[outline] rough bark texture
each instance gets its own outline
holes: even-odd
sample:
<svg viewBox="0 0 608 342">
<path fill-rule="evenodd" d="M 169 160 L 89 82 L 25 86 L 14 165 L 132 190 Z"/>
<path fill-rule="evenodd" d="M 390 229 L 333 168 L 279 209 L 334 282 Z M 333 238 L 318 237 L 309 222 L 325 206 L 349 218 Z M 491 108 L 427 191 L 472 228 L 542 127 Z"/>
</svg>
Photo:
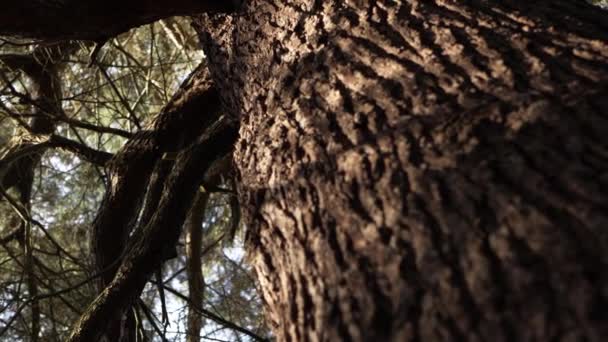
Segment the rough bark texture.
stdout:
<svg viewBox="0 0 608 342">
<path fill-rule="evenodd" d="M 301 1 L 251 0 L 238 16 L 205 16 L 198 19 L 202 40 L 223 99 L 242 125 L 234 159 L 240 172 L 240 196 L 247 220 L 249 252 L 259 277 L 269 321 L 279 341 L 605 341 L 608 337 L 608 233 L 608 38 L 607 15 L 581 2 L 548 0 L 528 1 Z"/>
<path fill-rule="evenodd" d="M 73 329 L 68 341 L 73 342 L 97 341 L 106 330 L 115 316 L 121 316 L 139 296 L 151 274 L 165 261 L 168 248 L 174 248 L 179 236 L 188 211 L 206 171 L 212 163 L 230 151 L 237 134 L 236 128 L 223 122 L 212 127 L 189 147 L 180 152 L 165 182 L 157 184 L 164 190 L 161 197 L 156 205 L 157 209 L 148 222 L 140 226 L 134 233 L 125 256 L 113 280 L 90 305 Z"/>
<path fill-rule="evenodd" d="M 125 248 L 129 235 L 138 224 L 144 226 L 152 217 L 163 194 L 163 185 L 172 169 L 173 161 L 162 159 L 165 153 L 174 154 L 193 143 L 206 128 L 220 116 L 216 108 L 219 104 L 217 94 L 212 87 L 206 69 L 203 64 L 185 81 L 180 90 L 150 125 L 150 129 L 140 132 L 130 139 L 109 163 L 110 183 L 93 224 L 92 244 L 97 271 L 101 273 L 98 284 L 99 292 L 103 291 L 113 280 L 126 252 Z M 128 330 L 132 330 L 133 326 L 125 328 L 122 318 L 119 314 L 114 319 L 106 337 L 111 341 L 116 341 Z"/>
<path fill-rule="evenodd" d="M 72 331 L 69 341 L 97 341 L 103 333 L 109 341 L 128 340 L 133 327 L 124 321 L 124 315 L 138 296 L 152 273 L 172 254 L 188 210 L 191 206 L 194 196 L 208 169 L 216 159 L 223 157 L 231 151 L 236 135 L 236 128 L 227 123 L 228 119 L 220 119 L 220 104 L 218 94 L 209 79 L 205 66 L 201 65 L 182 86 L 180 90 L 158 116 L 150 131 L 141 132 L 132 138 L 110 163 L 111 167 L 110 185 L 93 226 L 93 243 L 98 271 L 102 273 L 100 284 L 100 294 L 84 313 Z"/>
</svg>

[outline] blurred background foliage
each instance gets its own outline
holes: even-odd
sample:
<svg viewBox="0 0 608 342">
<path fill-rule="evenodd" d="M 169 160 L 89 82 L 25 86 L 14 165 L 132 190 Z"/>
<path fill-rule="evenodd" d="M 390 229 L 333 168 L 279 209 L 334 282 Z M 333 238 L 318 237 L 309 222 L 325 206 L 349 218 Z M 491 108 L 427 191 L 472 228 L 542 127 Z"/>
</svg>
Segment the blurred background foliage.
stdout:
<svg viewBox="0 0 608 342">
<path fill-rule="evenodd" d="M 25 72 L 10 63 L 10 56 L 33 56 L 41 65 L 56 68 L 60 91 L 60 114 L 53 117 L 57 121 L 54 134 L 100 151 L 115 153 L 131 135 L 146 126 L 170 99 L 182 82 L 204 57 L 197 45 L 197 39 L 186 18 L 171 18 L 132 30 L 106 42 L 99 51 L 93 45 L 76 42 L 44 45 L 10 38 L 0 38 L 0 160 L 20 141 L 30 139 L 23 123 L 28 122 L 39 107 L 36 81 Z M 90 227 L 106 188 L 106 170 L 61 149 L 47 149 L 36 166 L 31 199 L 31 273 L 36 285 L 36 293 L 30 292 L 23 236 L 11 236 L 21 221 L 15 208 L 7 199 L 0 200 L 0 341 L 32 341 L 30 304 L 32 297 L 37 295 L 40 311 L 40 341 L 63 341 L 73 324 L 95 296 L 92 256 L 90 250 Z M 205 288 L 202 308 L 227 321 L 263 336 L 269 335 L 263 323 L 261 304 L 249 268 L 244 261 L 241 231 L 231 242 L 219 241 L 231 224 L 230 193 L 217 193 L 210 196 L 201 227 L 203 238 L 202 268 Z M 163 308 L 158 284 L 148 284 L 142 295 L 143 306 L 135 314 L 142 323 L 139 337 L 145 341 L 186 341 L 186 318 L 189 305 L 184 240 L 182 236 L 177 257 L 164 264 L 163 273 L 164 294 L 168 321 L 162 321 Z M 204 319 L 199 340 L 228 341 L 247 341 L 253 338 L 211 319 Z M 14 188 L 5 195 L 18 197 Z M 229 181 L 221 186 L 230 187 Z"/>
<path fill-rule="evenodd" d="M 597 5 L 603 8 L 608 8 L 608 0 L 589 0 L 590 3 L 596 5 Z"/>
</svg>

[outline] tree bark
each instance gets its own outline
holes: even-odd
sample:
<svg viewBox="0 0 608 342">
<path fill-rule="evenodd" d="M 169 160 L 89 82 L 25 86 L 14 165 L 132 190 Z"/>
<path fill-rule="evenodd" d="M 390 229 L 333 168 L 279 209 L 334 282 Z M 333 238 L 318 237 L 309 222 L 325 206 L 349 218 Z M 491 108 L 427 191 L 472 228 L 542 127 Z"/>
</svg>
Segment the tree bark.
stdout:
<svg viewBox="0 0 608 342">
<path fill-rule="evenodd" d="M 109 163 L 109 186 L 93 223 L 92 243 L 96 269 L 101 275 L 98 282 L 98 289 L 100 293 L 113 281 L 123 259 L 128 252 L 126 248 L 130 233 L 138 226 L 145 226 L 153 216 L 165 190 L 163 186 L 173 166 L 173 162 L 162 157 L 167 154 L 173 155 L 194 142 L 205 129 L 219 117 L 218 104 L 219 99 L 209 79 L 206 67 L 201 64 L 191 75 L 157 117 L 148 129 L 140 132 L 130 139 Z M 121 314 L 112 316 L 106 336 L 111 341 L 118 341 L 128 330 L 134 330 L 133 326 L 125 326 Z"/>
<path fill-rule="evenodd" d="M 205 291 L 205 285 L 202 270 L 202 260 L 203 235 L 202 226 L 205 216 L 205 211 L 210 194 L 206 192 L 197 194 L 185 224 L 186 236 L 186 268 L 188 280 L 188 293 L 191 304 L 188 309 L 187 319 L 186 342 L 200 342 L 200 333 L 203 323 L 203 318 L 200 313 L 203 303 Z"/>
<path fill-rule="evenodd" d="M 72 39 L 102 41 L 132 28 L 153 22 L 160 19 L 178 15 L 185 15 L 206 12 L 228 12 L 233 10 L 239 1 L 174 0 L 169 2 L 150 0 L 92 0 L 88 1 L 72 0 L 7 0 L 3 5 L 0 14 L 0 35 L 19 36 L 47 40 L 67 40 Z"/>
<path fill-rule="evenodd" d="M 241 128 L 234 158 L 240 174 L 239 195 L 248 225 L 247 249 L 257 272 L 270 323 L 279 341 L 603 341 L 608 339 L 608 273 L 608 138 L 608 27 L 605 14 L 582 2 L 549 0 L 500 2 L 431 0 L 389 1 L 299 1 L 251 0 L 238 16 L 200 16 L 198 27 L 214 78 L 231 113 L 240 118 Z"/>
<path fill-rule="evenodd" d="M 604 138 L 608 131 L 608 30 L 604 14 L 580 1 L 484 1 L 412 0 L 401 2 L 377 1 L 300 1 L 250 0 L 240 15 L 199 17 L 199 28 L 219 92 L 232 115 L 240 119 L 240 140 L 234 157 L 240 172 L 239 194 L 248 224 L 248 248 L 259 277 L 270 322 L 279 340 L 361 341 L 366 340 L 426 341 L 445 340 L 469 341 L 604 340 L 608 337 L 606 308 L 608 292 L 608 236 L 603 229 L 608 222 L 608 141 Z M 152 271 L 162 262 L 162 238 L 176 239 L 177 231 L 160 229 L 183 221 L 185 210 L 179 203 L 177 191 L 191 201 L 197 177 L 185 167 L 202 163 L 200 148 L 181 155 L 182 168 L 175 168 L 158 211 L 141 232 L 118 273 L 75 328 L 72 341 L 94 340 L 117 312 L 124 314 Z M 101 39 L 175 11 L 126 11 L 107 22 L 115 7 L 97 12 L 67 0 L 53 10 L 45 1 L 36 13 L 32 1 L 9 2 L 0 15 L 0 32 L 49 39 Z M 127 219 L 118 225 L 119 238 L 134 213 L 129 209 Z M 78 12 L 62 12 L 62 4 L 72 4 Z M 25 13 L 33 13 L 24 24 L 14 21 Z M 144 140 L 136 146 L 169 146 Z M 136 189 L 140 200 L 145 192 L 145 184 Z M 126 183 L 117 178 L 111 191 Z M 106 215 L 105 228 L 116 223 Z M 115 263 L 123 249 L 107 260 Z M 150 168 L 158 161 L 150 154 Z"/>
<path fill-rule="evenodd" d="M 221 121 L 210 128 L 191 145 L 180 152 L 165 182 L 156 184 L 164 190 L 157 204 L 157 209 L 148 222 L 143 224 L 134 233 L 128 249 L 113 280 L 90 305 L 73 329 L 67 341 L 74 342 L 97 341 L 116 315 L 122 316 L 139 296 L 150 276 L 165 261 L 168 248 L 174 248 L 179 236 L 188 211 L 205 173 L 212 163 L 230 151 L 238 131 L 226 121 Z"/>
</svg>

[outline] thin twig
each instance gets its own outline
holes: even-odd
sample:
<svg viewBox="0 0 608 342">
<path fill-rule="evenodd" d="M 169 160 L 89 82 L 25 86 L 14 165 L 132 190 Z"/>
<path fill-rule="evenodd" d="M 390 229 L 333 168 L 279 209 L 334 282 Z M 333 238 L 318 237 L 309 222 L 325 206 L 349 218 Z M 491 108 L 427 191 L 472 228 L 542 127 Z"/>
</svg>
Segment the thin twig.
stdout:
<svg viewBox="0 0 608 342">
<path fill-rule="evenodd" d="M 143 129 L 139 120 L 130 105 L 122 95 L 112 79 L 107 72 L 102 66 L 98 64 L 98 67 L 104 77 L 108 82 L 119 99 L 122 104 L 128 112 L 133 122 L 139 130 Z"/>
<path fill-rule="evenodd" d="M 187 302 L 188 304 L 193 306 L 199 313 L 207 318 L 212 320 L 219 324 L 220 324 L 234 330 L 242 333 L 251 337 L 257 341 L 269 342 L 270 340 L 266 338 L 262 337 L 258 335 L 254 332 L 246 328 L 242 327 L 219 316 L 192 303 L 188 297 L 180 293 L 176 290 L 166 285 L 165 284 L 164 288 L 171 293 L 177 297 Z"/>
</svg>

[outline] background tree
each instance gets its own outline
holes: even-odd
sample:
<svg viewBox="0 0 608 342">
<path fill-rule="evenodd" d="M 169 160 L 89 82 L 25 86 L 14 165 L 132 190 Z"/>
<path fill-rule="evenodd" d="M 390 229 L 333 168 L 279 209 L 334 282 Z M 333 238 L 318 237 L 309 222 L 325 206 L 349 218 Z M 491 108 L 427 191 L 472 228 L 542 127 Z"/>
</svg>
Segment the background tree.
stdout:
<svg viewBox="0 0 608 342">
<path fill-rule="evenodd" d="M 1 50 L 2 101 L 0 138 L 3 142 L 1 169 L 3 191 L 12 201 L 0 201 L 1 218 L 0 236 L 3 249 L 0 253 L 2 262 L 0 331 L 3 340 L 28 340 L 63 341 L 71 327 L 98 291 L 95 261 L 89 242 L 96 239 L 90 228 L 108 185 L 108 173 L 105 164 L 151 117 L 165 105 L 185 77 L 201 62 L 201 52 L 196 50 L 195 36 L 185 19 L 171 18 L 130 32 L 111 40 L 98 52 L 95 63 L 89 67 L 93 45 L 70 43 L 45 45 L 33 44 L 26 40 L 5 39 Z M 155 278 L 142 294 L 141 301 L 132 309 L 139 322 L 130 327 L 132 337 L 136 332 L 145 339 L 160 338 L 183 339 L 186 335 L 235 340 L 247 339 L 246 335 L 231 329 L 231 323 L 265 334 L 257 297 L 240 252 L 241 236 L 237 236 L 234 247 L 220 240 L 224 230 L 232 228 L 230 209 L 233 195 L 208 193 L 209 205 L 192 212 L 202 220 L 189 228 L 200 235 L 199 272 L 207 275 L 207 297 L 193 302 L 187 290 L 190 278 L 185 276 L 186 258 L 182 242 L 178 248 L 178 258 L 167 262 L 161 273 L 164 298 L 161 304 L 158 284 Z M 185 313 L 197 309 L 190 317 L 214 316 L 196 329 L 188 330 Z M 21 203 L 21 188 L 32 192 L 31 202 Z M 230 178 L 228 170 L 221 170 L 226 181 Z M 29 209 L 24 213 L 19 210 L 23 203 Z M 120 242 L 115 238 L 109 242 L 112 247 Z M 31 232 L 25 240 L 24 226 Z M 33 247 L 25 251 L 24 241 Z"/>
<path fill-rule="evenodd" d="M 230 151 L 239 131 L 233 155 L 240 203 L 247 225 L 247 246 L 259 281 L 271 326 L 279 340 L 604 340 L 608 335 L 604 308 L 606 301 L 606 179 L 607 124 L 608 36 L 604 13 L 583 1 L 365 1 L 294 2 L 251 0 L 235 14 L 203 14 L 194 18 L 210 71 L 199 67 L 145 129 L 132 137 L 110 161 L 109 187 L 92 228 L 95 235 L 119 236 L 117 250 L 97 260 L 98 271 L 112 270 L 103 290 L 84 312 L 70 335 L 70 341 L 94 341 L 102 331 L 113 331 L 115 317 L 128 317 L 150 277 L 169 256 L 201 185 Z M 42 34 L 34 24 L 1 31 L 47 39 L 90 38 L 98 20 L 68 29 L 48 25 Z M 139 13 L 124 26 L 139 26 Z M 111 208 L 123 211 L 114 225 Z M 68 3 L 56 13 L 74 13 Z M 180 5 L 165 4 L 167 14 Z M 148 14 L 148 6 L 135 9 Z M 96 238 L 96 245 L 110 240 Z"/>
</svg>

